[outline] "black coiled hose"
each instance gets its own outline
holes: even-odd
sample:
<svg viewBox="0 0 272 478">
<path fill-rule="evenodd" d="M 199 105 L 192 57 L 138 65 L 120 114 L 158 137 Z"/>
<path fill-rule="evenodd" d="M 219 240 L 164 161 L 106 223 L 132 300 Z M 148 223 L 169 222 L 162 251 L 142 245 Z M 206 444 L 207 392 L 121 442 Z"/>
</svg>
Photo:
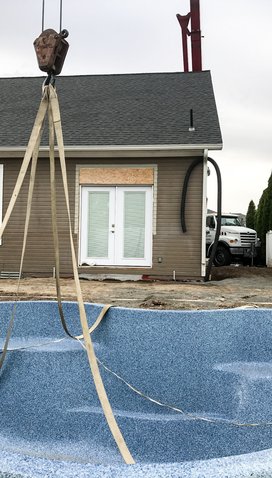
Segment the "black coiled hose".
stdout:
<svg viewBox="0 0 272 478">
<path fill-rule="evenodd" d="M 219 239 L 221 227 L 222 201 L 222 183 L 220 170 L 218 164 L 212 158 L 208 157 L 207 160 L 212 163 L 216 171 L 217 177 L 217 225 L 216 230 L 215 237 L 206 271 L 204 280 L 209 282 L 210 278 L 211 270 L 217 247 Z M 185 219 L 186 199 L 189 180 L 192 172 L 197 165 L 203 162 L 203 157 L 199 158 L 196 158 L 190 166 L 187 171 L 184 180 L 181 201 L 181 209 L 180 214 L 182 231 L 185 233 L 187 231 Z"/>
</svg>

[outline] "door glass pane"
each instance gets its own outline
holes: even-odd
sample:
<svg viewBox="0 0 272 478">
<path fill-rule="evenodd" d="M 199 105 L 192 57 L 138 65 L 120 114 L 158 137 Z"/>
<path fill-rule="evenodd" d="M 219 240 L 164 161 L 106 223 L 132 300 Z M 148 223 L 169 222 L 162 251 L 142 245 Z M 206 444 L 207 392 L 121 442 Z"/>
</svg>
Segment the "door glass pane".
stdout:
<svg viewBox="0 0 272 478">
<path fill-rule="evenodd" d="M 89 192 L 88 197 L 88 228 L 87 251 L 88 257 L 108 257 L 109 222 L 109 192 L 105 191 L 101 192 Z"/>
<path fill-rule="evenodd" d="M 125 191 L 124 194 L 124 249 L 123 253 L 125 258 L 144 258 L 145 248 L 145 203 L 146 199 L 144 191 Z"/>
</svg>

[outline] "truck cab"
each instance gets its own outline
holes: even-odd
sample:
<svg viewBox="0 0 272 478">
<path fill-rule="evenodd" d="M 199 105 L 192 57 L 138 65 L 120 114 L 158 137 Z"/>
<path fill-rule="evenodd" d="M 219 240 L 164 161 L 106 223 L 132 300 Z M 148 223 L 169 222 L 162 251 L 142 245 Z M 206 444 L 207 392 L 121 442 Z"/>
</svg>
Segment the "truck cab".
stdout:
<svg viewBox="0 0 272 478">
<path fill-rule="evenodd" d="M 260 244 L 256 231 L 242 225 L 238 214 L 221 214 L 221 230 L 214 261 L 214 266 L 224 266 L 229 265 L 233 262 L 241 262 L 245 264 L 253 264 L 253 260 L 257 256 Z M 212 214 L 207 214 L 206 221 L 206 254 L 209 258 L 214 241 L 217 224 L 217 213 Z"/>
</svg>

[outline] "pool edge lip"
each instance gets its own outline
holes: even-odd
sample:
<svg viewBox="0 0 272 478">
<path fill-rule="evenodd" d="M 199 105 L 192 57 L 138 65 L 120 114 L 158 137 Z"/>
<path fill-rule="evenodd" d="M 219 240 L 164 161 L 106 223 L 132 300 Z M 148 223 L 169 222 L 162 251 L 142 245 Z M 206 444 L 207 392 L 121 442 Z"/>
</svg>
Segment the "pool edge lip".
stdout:
<svg viewBox="0 0 272 478">
<path fill-rule="evenodd" d="M 118 476 L 118 478 L 134 478 L 138 477 L 153 478 L 182 478 L 247 478 L 272 477 L 272 449 L 268 449 L 252 453 L 205 460 L 183 462 L 165 463 L 145 463 L 132 465 L 120 464 L 104 465 L 106 464 L 80 464 L 73 462 L 56 461 L 50 460 L 44 458 L 30 457 L 26 455 L 10 452 L 1 452 L 0 463 L 0 474 L 8 475 L 11 478 L 39 478 L 44 475 L 47 478 L 52 478 L 63 476 L 66 478 L 85 478 L 89 477 L 96 478 L 112 478 L 112 476 Z"/>
<path fill-rule="evenodd" d="M 211 312 L 216 312 L 220 313 L 234 311 L 240 312 L 247 311 L 253 311 L 257 312 L 262 311 L 270 311 L 272 315 L 272 308 L 268 307 L 241 306 L 237 307 L 225 308 L 203 309 L 157 309 L 151 308 L 133 307 L 127 307 L 111 304 L 111 307 L 108 309 L 116 309 L 122 311 L 135 311 L 146 312 L 160 315 L 166 313 L 181 314 L 185 313 L 191 315 L 195 314 L 198 315 L 201 313 L 207 314 Z M 57 298 L 52 300 L 47 299 L 35 300 L 30 299 L 28 300 L 6 300 L 0 301 L 0 303 L 5 304 L 25 304 L 30 303 L 39 304 L 43 303 L 48 304 L 52 303 L 57 305 L 58 303 Z M 84 304 L 95 307 L 103 307 L 107 304 L 103 302 L 93 302 L 84 300 Z M 78 304 L 77 300 L 62 300 L 62 304 Z"/>
</svg>

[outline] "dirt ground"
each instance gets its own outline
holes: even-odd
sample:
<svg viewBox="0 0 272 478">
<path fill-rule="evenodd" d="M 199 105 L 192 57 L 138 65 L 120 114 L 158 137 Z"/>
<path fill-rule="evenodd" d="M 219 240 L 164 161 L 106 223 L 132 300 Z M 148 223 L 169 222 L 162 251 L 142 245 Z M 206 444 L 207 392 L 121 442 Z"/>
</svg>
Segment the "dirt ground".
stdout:
<svg viewBox="0 0 272 478">
<path fill-rule="evenodd" d="M 82 291 L 85 301 L 99 303 L 109 303 L 116 306 L 161 309 L 204 309 L 245 307 L 265 307 L 272 308 L 272 268 L 263 268 L 236 266 L 231 266 L 220 268 L 212 268 L 212 280 L 208 282 L 167 282 L 155 281 L 141 282 L 97 281 L 81 280 Z M 18 296 L 16 292 L 18 280 L 14 279 L 0 279 L 0 301 L 14 300 L 17 296 L 19 300 L 51 300 L 56 299 L 55 282 L 54 278 L 22 278 L 20 284 Z M 76 296 L 73 279 L 61 279 L 62 296 L 64 300 L 75 300 Z"/>
</svg>

